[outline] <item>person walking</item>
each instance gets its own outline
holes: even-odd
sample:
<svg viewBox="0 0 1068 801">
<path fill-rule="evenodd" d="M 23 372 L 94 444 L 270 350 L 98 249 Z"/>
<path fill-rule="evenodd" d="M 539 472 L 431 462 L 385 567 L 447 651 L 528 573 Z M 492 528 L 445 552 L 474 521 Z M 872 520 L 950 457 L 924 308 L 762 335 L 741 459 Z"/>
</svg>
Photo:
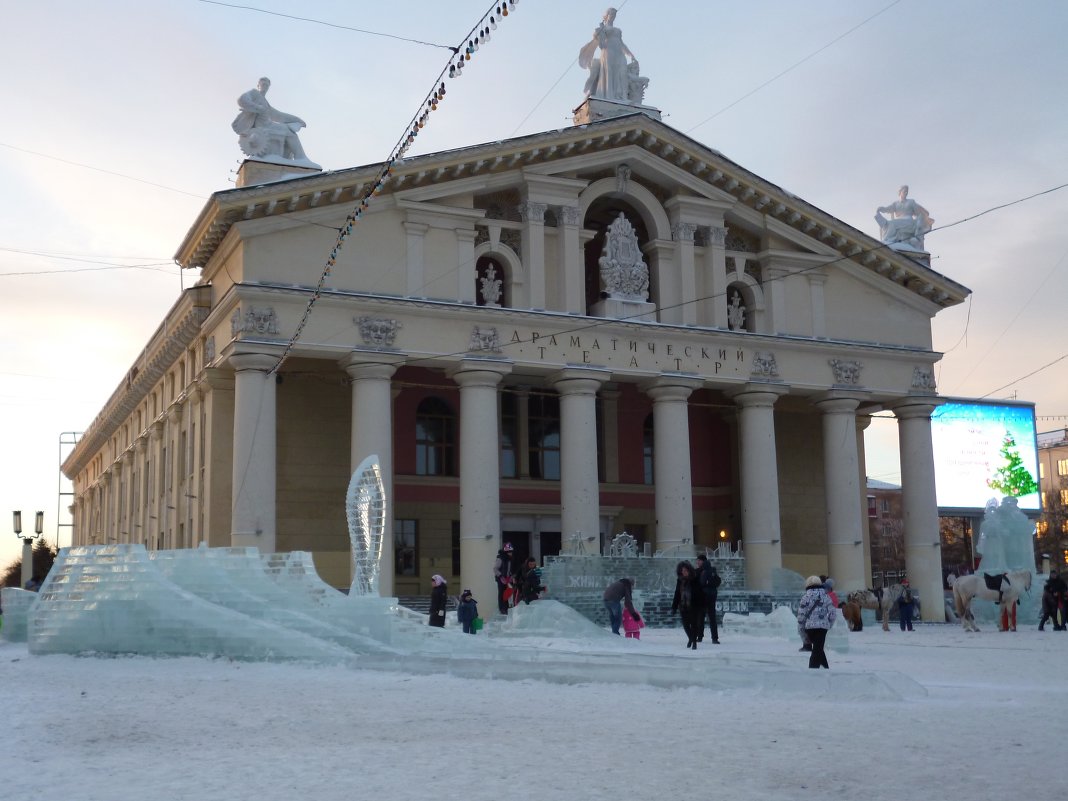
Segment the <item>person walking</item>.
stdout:
<svg viewBox="0 0 1068 801">
<path fill-rule="evenodd" d="M 719 644 L 717 613 L 716 607 L 718 595 L 718 589 L 721 584 L 721 579 L 716 568 L 710 563 L 705 554 L 699 554 L 697 558 L 696 568 L 698 580 L 704 594 L 704 611 L 708 618 L 712 644 Z M 699 642 L 703 640 L 704 620 L 702 619 L 700 625 L 700 633 L 698 637 Z"/>
<path fill-rule="evenodd" d="M 823 581 L 817 574 L 808 578 L 805 583 L 805 591 L 800 601 L 797 618 L 800 625 L 804 630 L 812 647 L 809 659 L 809 669 L 829 668 L 825 650 L 825 642 L 828 632 L 833 625 L 836 618 L 837 612 L 824 588 Z"/>
<path fill-rule="evenodd" d="M 705 598 L 693 566 L 689 561 L 684 560 L 678 563 L 676 568 L 677 582 L 671 611 L 680 613 L 683 627 L 688 639 L 687 648 L 696 649 L 698 637 L 702 634 L 705 609 Z"/>
<path fill-rule="evenodd" d="M 1065 608 L 1065 599 L 1068 594 L 1068 584 L 1061 578 L 1056 570 L 1051 570 L 1048 578 L 1045 583 L 1042 598 L 1042 615 L 1039 625 L 1039 630 L 1042 631 L 1047 620 L 1052 619 L 1054 631 L 1065 631 L 1066 623 L 1065 616 L 1068 612 Z"/>
<path fill-rule="evenodd" d="M 440 575 L 436 574 L 432 576 L 432 585 L 430 602 L 429 623 L 430 626 L 441 627 L 445 627 L 445 614 L 447 599 L 447 587 L 445 579 Z"/>
<path fill-rule="evenodd" d="M 622 614 L 624 606 L 632 614 L 636 614 L 633 604 L 632 595 L 633 583 L 632 579 L 624 577 L 609 585 L 603 595 L 604 605 L 608 613 L 610 625 L 614 634 L 619 635 L 622 621 Z"/>
<path fill-rule="evenodd" d="M 902 590 L 897 602 L 899 609 L 899 623 L 901 631 L 913 631 L 913 618 L 915 610 L 915 598 L 908 579 L 906 578 L 902 580 Z"/>
</svg>

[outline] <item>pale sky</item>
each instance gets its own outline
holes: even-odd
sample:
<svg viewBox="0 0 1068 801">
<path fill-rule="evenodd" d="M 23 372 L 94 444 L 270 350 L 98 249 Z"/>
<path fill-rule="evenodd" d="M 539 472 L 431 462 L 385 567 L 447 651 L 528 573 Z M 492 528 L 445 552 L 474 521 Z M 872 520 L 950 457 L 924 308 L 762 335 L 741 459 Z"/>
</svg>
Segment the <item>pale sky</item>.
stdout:
<svg viewBox="0 0 1068 801">
<path fill-rule="evenodd" d="M 56 541 L 59 434 L 87 429 L 194 272 L 180 277 L 171 257 L 209 194 L 229 187 L 242 155 L 230 127 L 239 95 L 269 75 L 271 104 L 308 122 L 300 137 L 310 158 L 330 170 L 385 160 L 447 61 L 448 50 L 197 0 L 40 0 L 6 5 L 0 30 L 0 104 L 6 123 L 0 131 L 0 427 L 0 568 L 20 553 L 9 513 L 20 508 L 32 528 L 33 510 L 44 509 L 46 537 Z M 906 182 L 940 227 L 1068 182 L 1067 3 L 1051 0 L 1007 4 L 990 0 L 766 0 L 749 2 L 625 0 L 616 22 L 650 82 L 645 101 L 663 110 L 665 122 L 862 231 L 878 236 L 873 214 Z M 935 374 L 945 395 L 1021 399 L 1037 403 L 1039 431 L 1068 426 L 1068 361 L 1022 378 L 1068 353 L 1058 325 L 1068 287 L 1068 188 L 927 235 L 933 268 L 973 290 L 971 301 L 940 313 L 934 322 L 934 348 L 946 353 Z M 411 153 L 424 153 L 569 126 L 586 76 L 574 61 L 604 13 L 605 0 L 521 0 L 455 81 Z M 404 4 L 247 0 L 247 6 L 444 45 L 458 44 L 491 5 L 483 0 L 413 0 Z M 867 432 L 868 474 L 897 483 L 896 424 L 877 420 Z M 307 256 L 318 267 L 327 252 Z"/>
</svg>

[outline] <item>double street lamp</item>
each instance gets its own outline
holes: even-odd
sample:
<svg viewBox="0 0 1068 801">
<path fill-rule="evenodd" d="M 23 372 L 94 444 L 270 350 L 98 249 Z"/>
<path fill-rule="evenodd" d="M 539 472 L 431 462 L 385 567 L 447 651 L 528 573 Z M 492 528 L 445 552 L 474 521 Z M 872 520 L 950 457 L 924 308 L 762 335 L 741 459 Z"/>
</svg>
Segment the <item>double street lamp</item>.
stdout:
<svg viewBox="0 0 1068 801">
<path fill-rule="evenodd" d="M 22 514 L 20 510 L 13 512 L 13 526 L 15 534 L 23 540 L 22 568 L 22 587 L 26 587 L 33 577 L 33 542 L 43 534 L 44 511 L 35 512 L 34 534 L 22 534 Z"/>
</svg>

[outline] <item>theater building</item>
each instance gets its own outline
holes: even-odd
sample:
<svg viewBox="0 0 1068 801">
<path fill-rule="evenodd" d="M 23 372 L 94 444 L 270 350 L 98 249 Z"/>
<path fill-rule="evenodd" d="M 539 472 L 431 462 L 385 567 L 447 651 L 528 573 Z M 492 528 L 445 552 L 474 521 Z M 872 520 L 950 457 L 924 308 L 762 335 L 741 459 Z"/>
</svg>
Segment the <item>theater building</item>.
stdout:
<svg viewBox="0 0 1068 801">
<path fill-rule="evenodd" d="M 369 454 L 379 455 L 391 503 L 381 586 L 386 595 L 425 593 L 434 572 L 490 603 L 493 559 L 503 540 L 540 559 L 561 552 L 592 552 L 624 529 L 655 553 L 682 554 L 724 542 L 744 551 L 749 586 L 769 590 L 775 568 L 832 574 L 841 588 L 865 585 L 871 573 L 862 433 L 873 411 L 891 410 L 899 420 L 906 561 L 914 586 L 942 594 L 930 429 L 935 405 L 931 319 L 940 309 L 962 302 L 969 290 L 930 269 L 924 254 L 898 252 L 689 138 L 640 108 L 564 129 L 405 159 L 356 225 L 321 288 L 319 278 L 346 216 L 369 189 L 382 165 L 324 172 L 246 161 L 237 187 L 212 195 L 176 253 L 181 266 L 202 270 L 197 286 L 184 290 L 63 467 L 74 483 L 74 544 L 137 542 L 154 549 L 253 545 L 264 551 L 310 550 L 325 581 L 347 588 L 351 569 L 343 499 L 352 470 Z"/>
</svg>

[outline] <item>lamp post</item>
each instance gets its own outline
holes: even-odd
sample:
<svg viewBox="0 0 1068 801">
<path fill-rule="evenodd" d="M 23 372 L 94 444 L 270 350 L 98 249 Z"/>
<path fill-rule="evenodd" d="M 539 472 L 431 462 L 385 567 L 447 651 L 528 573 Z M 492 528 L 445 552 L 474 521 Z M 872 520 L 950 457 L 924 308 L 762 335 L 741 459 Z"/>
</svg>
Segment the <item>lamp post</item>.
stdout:
<svg viewBox="0 0 1068 801">
<path fill-rule="evenodd" d="M 44 511 L 37 511 L 35 515 L 34 534 L 22 535 L 22 514 L 20 510 L 13 512 L 13 526 L 15 534 L 23 540 L 22 566 L 22 585 L 24 589 L 33 577 L 33 542 L 43 534 Z"/>
</svg>

